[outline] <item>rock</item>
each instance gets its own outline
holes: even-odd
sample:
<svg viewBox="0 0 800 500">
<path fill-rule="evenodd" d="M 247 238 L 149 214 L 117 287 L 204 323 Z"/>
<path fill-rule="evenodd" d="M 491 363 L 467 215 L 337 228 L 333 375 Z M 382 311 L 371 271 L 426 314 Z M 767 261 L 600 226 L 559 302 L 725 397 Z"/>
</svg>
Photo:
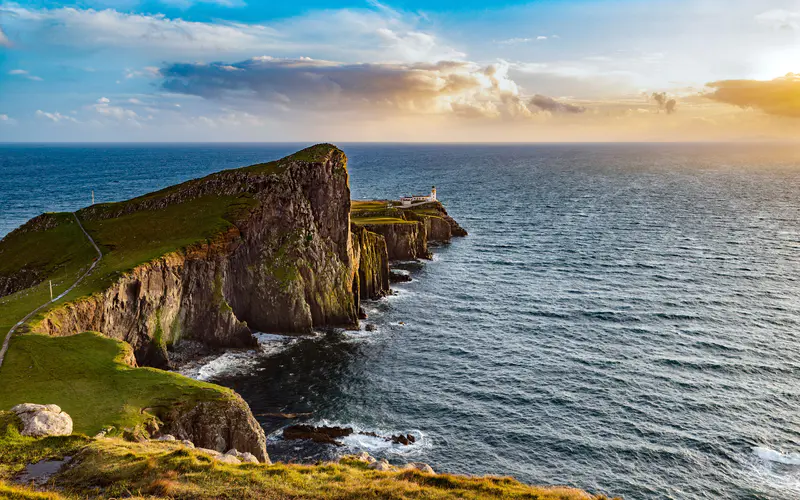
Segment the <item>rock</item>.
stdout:
<svg viewBox="0 0 800 500">
<path fill-rule="evenodd" d="M 98 433 L 94 436 L 94 439 L 101 439 L 107 436 L 114 428 L 112 427 L 107 427 L 105 428 L 104 428 Z"/>
<path fill-rule="evenodd" d="M 62 411 L 60 407 L 54 404 L 44 405 L 27 403 L 14 406 L 11 410 L 21 419 L 23 427 L 20 435 L 33 437 L 56 436 L 66 436 L 72 434 L 73 424 L 71 417 L 66 413 Z"/>
<path fill-rule="evenodd" d="M 408 445 L 410 444 L 410 440 L 405 436 L 401 434 L 397 435 L 393 435 L 391 438 L 391 441 L 396 444 Z"/>
<path fill-rule="evenodd" d="M 220 454 L 220 455 L 216 457 L 216 460 L 222 463 L 234 465 L 238 465 L 242 463 L 240 459 L 234 456 L 230 455 L 224 455 Z"/>
<path fill-rule="evenodd" d="M 377 330 L 377 328 L 375 324 L 367 324 L 365 328 L 365 331 L 372 332 Z"/>
<path fill-rule="evenodd" d="M 378 461 L 367 452 L 366 451 L 362 451 L 358 456 L 357 454 L 357 459 L 367 463 L 369 464 L 374 463 Z"/>
<path fill-rule="evenodd" d="M 142 429 L 138 427 L 134 428 L 128 428 L 123 430 L 123 437 L 126 441 L 142 443 L 146 442 L 149 440 Z"/>
<path fill-rule="evenodd" d="M 417 470 L 421 472 L 431 474 L 435 474 L 435 472 L 430 465 L 420 462 L 412 462 L 405 465 L 403 469 L 410 469 Z"/>
<path fill-rule="evenodd" d="M 235 457 L 244 463 L 254 463 L 258 464 L 259 462 L 257 458 L 252 454 L 248 452 L 242 453 L 235 449 L 232 449 L 225 453 L 225 455 Z"/>
<path fill-rule="evenodd" d="M 174 436 L 169 434 L 165 434 L 165 435 L 160 436 L 155 440 L 160 441 L 176 441 L 176 439 Z"/>
<path fill-rule="evenodd" d="M 392 466 L 384 459 L 379 460 L 381 461 L 377 461 L 370 464 L 368 468 L 379 471 L 392 471 Z"/>
<path fill-rule="evenodd" d="M 191 441 L 187 440 L 182 440 L 181 443 L 185 446 L 189 448 L 195 448 L 195 446 Z"/>
<path fill-rule="evenodd" d="M 406 435 L 407 440 L 411 443 L 415 443 L 416 439 L 413 435 L 409 433 L 409 434 Z"/>
<path fill-rule="evenodd" d="M 358 318 L 361 320 L 367 319 L 369 317 L 363 308 L 364 307 L 359 307 L 358 314 Z"/>
<path fill-rule="evenodd" d="M 411 282 L 412 280 L 410 273 L 404 271 L 398 270 L 390 270 L 390 283 Z"/>
<path fill-rule="evenodd" d="M 348 436 L 354 432 L 352 428 L 335 427 L 321 426 L 317 427 L 308 425 L 293 425 L 284 429 L 283 434 L 283 438 L 287 440 L 304 439 L 308 439 L 318 443 L 326 443 L 341 446 L 340 442 L 336 441 L 336 438 Z"/>
<path fill-rule="evenodd" d="M 266 448 L 266 437 L 262 428 L 251 412 L 246 402 L 238 395 L 228 399 L 200 402 L 189 408 L 174 406 L 162 418 L 165 423 L 162 430 L 174 436 L 178 439 L 192 441 L 197 447 L 212 449 L 222 452 L 233 449 L 251 453 L 261 462 L 270 463 Z"/>
</svg>

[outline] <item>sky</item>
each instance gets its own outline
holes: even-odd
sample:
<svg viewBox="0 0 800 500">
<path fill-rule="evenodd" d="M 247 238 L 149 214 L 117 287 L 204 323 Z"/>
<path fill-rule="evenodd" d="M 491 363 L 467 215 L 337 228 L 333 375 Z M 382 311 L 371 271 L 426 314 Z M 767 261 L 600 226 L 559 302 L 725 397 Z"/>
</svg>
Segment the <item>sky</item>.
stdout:
<svg viewBox="0 0 800 500">
<path fill-rule="evenodd" d="M 800 140 L 800 0 L 603 0 L 479 1 L 269 0 L 86 0 L 74 2 L 4 0 L 0 5 L 0 142 L 109 141 L 281 142 L 286 141 L 368 142 L 747 141 Z"/>
</svg>

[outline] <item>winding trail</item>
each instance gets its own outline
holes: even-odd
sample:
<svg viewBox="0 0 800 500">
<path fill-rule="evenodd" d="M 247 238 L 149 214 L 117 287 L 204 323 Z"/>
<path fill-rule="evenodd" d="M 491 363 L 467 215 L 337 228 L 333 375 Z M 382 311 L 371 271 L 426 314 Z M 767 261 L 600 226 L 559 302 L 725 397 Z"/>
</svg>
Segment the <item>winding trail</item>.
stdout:
<svg viewBox="0 0 800 500">
<path fill-rule="evenodd" d="M 11 328 L 6 336 L 0 351 L 0 366 L 1 368 L 10 343 L 11 338 L 16 329 L 30 319 L 34 315 L 48 305 L 59 300 L 74 289 L 82 280 L 92 272 L 103 256 L 102 252 L 99 247 L 82 225 L 76 214 L 72 213 L 74 218 L 81 230 L 97 252 L 98 256 L 84 274 L 79 277 L 71 286 L 59 295 L 50 301 L 46 302 L 35 309 L 18 322 Z"/>
</svg>

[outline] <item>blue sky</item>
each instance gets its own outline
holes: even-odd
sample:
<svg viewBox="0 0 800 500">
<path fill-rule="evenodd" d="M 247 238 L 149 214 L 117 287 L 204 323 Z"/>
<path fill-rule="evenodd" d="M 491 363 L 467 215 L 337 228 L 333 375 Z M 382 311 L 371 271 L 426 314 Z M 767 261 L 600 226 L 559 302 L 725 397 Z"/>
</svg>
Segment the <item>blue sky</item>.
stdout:
<svg viewBox="0 0 800 500">
<path fill-rule="evenodd" d="M 793 112 L 763 101 L 761 86 L 744 94 L 727 83 L 733 80 L 773 80 L 800 69 L 800 0 L 588 0 L 483 2 L 471 1 L 330 1 L 258 2 L 247 0 L 87 1 L 77 2 L 31 1 L 3 2 L 0 13 L 0 141 L 293 140 L 647 140 L 781 138 L 797 132 Z M 652 96 L 656 91 L 677 102 L 671 114 Z M 794 82 L 779 81 L 780 89 L 794 95 Z"/>
</svg>

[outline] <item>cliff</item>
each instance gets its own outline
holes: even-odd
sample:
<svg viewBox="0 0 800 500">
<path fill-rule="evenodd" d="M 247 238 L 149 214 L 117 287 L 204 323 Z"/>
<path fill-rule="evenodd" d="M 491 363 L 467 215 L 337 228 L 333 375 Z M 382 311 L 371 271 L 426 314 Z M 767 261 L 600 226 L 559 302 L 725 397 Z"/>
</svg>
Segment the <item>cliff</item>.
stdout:
<svg viewBox="0 0 800 500">
<path fill-rule="evenodd" d="M 467 232 L 453 219 L 447 213 L 443 205 L 437 201 L 422 204 L 412 208 L 405 208 L 395 201 L 353 201 L 351 216 L 354 224 L 376 234 L 383 236 L 386 242 L 388 258 L 392 260 L 430 259 L 431 255 L 428 247 L 429 243 L 447 243 L 454 237 L 466 236 Z"/>
<path fill-rule="evenodd" d="M 77 216 L 105 254 L 90 279 L 30 322 L 26 330 L 57 336 L 70 335 L 85 331 L 97 331 L 133 345 L 138 363 L 158 367 L 169 367 L 169 349 L 185 338 L 213 346 L 236 347 L 253 345 L 252 331 L 304 334 L 319 326 L 357 327 L 359 299 L 379 296 L 387 290 L 383 243 L 362 233 L 350 233 L 350 195 L 345 153 L 330 145 L 319 145 L 274 162 L 225 171 L 124 202 L 95 205 L 77 212 Z M 57 232 L 71 231 L 76 246 L 89 244 L 69 226 L 68 217 L 47 226 L 35 219 L 0 243 L 0 252 L 19 254 L 20 241 L 34 235 L 49 248 L 56 248 Z M 48 255 L 39 262 L 14 263 L 18 272 L 3 272 L 0 284 L 10 293 L 48 277 Z M 68 267 L 83 268 L 91 259 L 82 254 L 68 261 Z"/>
</svg>

